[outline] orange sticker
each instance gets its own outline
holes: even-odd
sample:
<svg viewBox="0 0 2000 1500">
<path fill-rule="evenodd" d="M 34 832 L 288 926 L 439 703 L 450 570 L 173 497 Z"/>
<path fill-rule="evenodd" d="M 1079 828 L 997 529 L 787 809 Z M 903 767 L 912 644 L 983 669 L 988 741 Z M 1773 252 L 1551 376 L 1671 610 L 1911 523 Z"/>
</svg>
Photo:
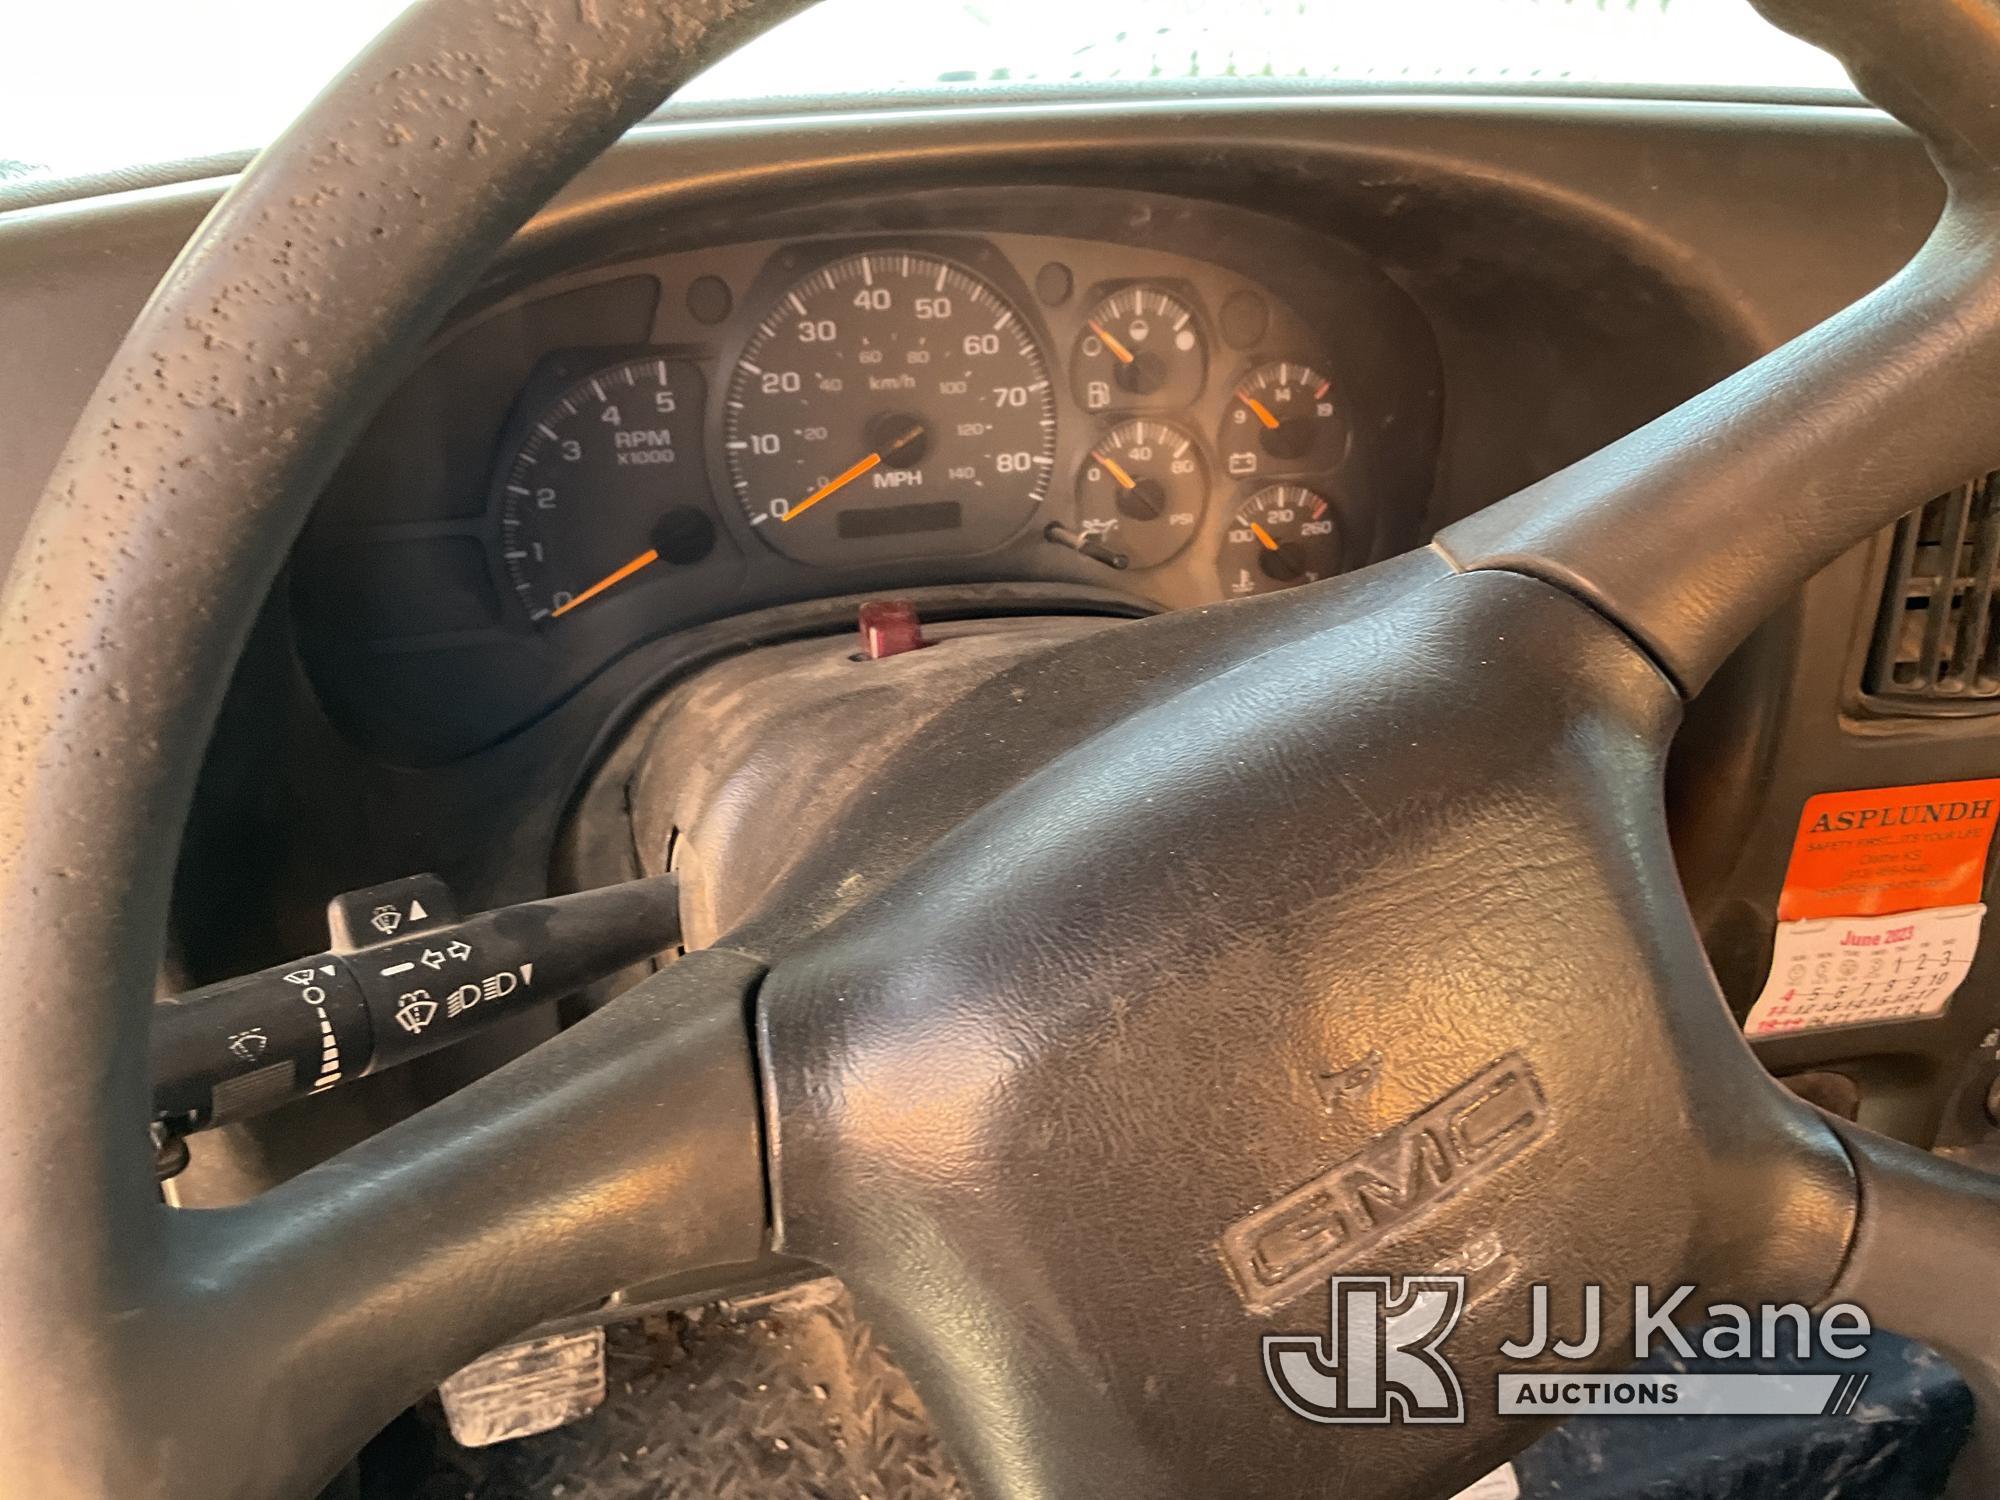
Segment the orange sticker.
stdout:
<svg viewBox="0 0 2000 1500">
<path fill-rule="evenodd" d="M 1935 907 L 1965 906 L 1980 902 L 1988 853 L 2000 808 L 2000 778 L 1817 794 L 1807 801 L 1802 812 L 1777 913 L 1780 922 L 1895 913 Z"/>
</svg>

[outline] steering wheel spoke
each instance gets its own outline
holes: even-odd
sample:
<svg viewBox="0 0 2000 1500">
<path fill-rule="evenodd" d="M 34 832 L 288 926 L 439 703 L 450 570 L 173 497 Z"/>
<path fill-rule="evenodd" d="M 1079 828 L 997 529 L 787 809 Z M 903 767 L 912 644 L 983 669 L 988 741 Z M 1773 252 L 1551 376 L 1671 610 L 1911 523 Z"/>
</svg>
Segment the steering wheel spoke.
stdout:
<svg viewBox="0 0 2000 1500">
<path fill-rule="evenodd" d="M 1916 259 L 1876 291 L 1714 387 L 1583 460 L 1440 533 L 1436 547 L 1459 568 L 1513 570 L 1548 579 L 1620 622 L 1687 694 L 1698 691 L 1753 628 L 1820 569 L 1925 500 L 1993 467 L 2000 454 L 2000 145 L 1990 100 L 2000 65 L 2000 19 L 1991 0 L 1933 0 L 1885 5 L 1874 0 L 1755 0 L 1769 18 L 1835 53 L 1874 98 L 1923 133 L 1952 189 L 1948 211 Z"/>
</svg>

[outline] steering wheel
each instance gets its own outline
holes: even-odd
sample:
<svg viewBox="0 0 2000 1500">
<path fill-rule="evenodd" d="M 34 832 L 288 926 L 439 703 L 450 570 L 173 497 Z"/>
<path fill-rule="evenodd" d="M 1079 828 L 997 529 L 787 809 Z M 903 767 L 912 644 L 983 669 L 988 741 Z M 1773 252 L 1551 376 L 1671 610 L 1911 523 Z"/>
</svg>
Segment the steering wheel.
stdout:
<svg viewBox="0 0 2000 1500">
<path fill-rule="evenodd" d="M 751 1260 L 770 1245 L 839 1274 L 904 1363 L 978 1491 L 1002 1497 L 1427 1496 L 1466 1482 L 1533 1434 L 1483 1399 L 1531 1283 L 1575 1309 L 1583 1288 L 1698 1285 L 1708 1300 L 1859 1301 L 1877 1321 L 1942 1349 L 1972 1382 L 1982 1415 L 1959 1475 L 1971 1494 L 2000 1488 L 2000 1304 L 1962 1289 L 2000 1261 L 2000 1191 L 1992 1180 L 1811 1111 L 1761 1070 L 1719 995 L 1673 873 L 1661 766 L 1682 706 L 1764 615 L 1843 550 L 2000 454 L 2000 10 L 1991 0 L 1757 0 L 1767 15 L 1841 56 L 1864 89 L 1927 138 L 1952 195 L 1931 242 L 1895 281 L 1749 369 L 1609 448 L 1379 568 L 1253 603 L 1120 627 L 940 719 L 938 769 L 897 783 L 899 860 L 809 921 L 755 921 L 486 1079 L 238 1209 L 180 1212 L 157 1201 L 147 1140 L 147 1026 L 178 836 L 227 674 L 293 537 L 341 450 L 508 233 L 679 81 L 799 5 L 766 0 L 425 0 L 402 18 L 255 161 L 163 279 L 80 419 L 0 601 L 0 937 L 17 995 L 0 1039 L 0 1093 L 16 1102 L 0 1176 L 0 1469 L 24 1495 L 266 1497 L 310 1493 L 388 1418 L 477 1354 L 619 1286 Z M 1470 1302 L 1451 1343 L 1469 1420 L 1350 1429 L 1302 1424 L 1263 1379 L 1261 1337 L 1312 1328 L 1332 1273 L 1444 1270 L 1477 1232 L 1511 1292 Z M 1374 1085 L 1335 1100 L 1319 1082 L 1366 1057 Z M 1606 1294 L 1608 1352 L 1629 1303 Z"/>
</svg>

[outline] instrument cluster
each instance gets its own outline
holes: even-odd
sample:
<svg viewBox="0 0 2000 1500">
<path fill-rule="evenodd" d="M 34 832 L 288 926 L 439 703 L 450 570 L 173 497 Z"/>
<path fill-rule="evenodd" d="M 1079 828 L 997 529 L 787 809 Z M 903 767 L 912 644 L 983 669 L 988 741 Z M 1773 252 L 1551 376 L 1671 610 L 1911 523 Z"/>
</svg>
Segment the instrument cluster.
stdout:
<svg viewBox="0 0 2000 1500">
<path fill-rule="evenodd" d="M 1005 200 L 1025 227 L 953 223 L 994 213 L 940 211 L 894 231 L 865 222 L 612 264 L 527 288 L 456 328 L 363 440 L 322 504 L 299 555 L 300 633 L 324 699 L 357 707 L 423 696 L 414 677 L 476 684 L 477 711 L 430 713 L 420 760 L 515 723 L 637 644 L 689 626 L 798 599 L 982 581 L 1064 583 L 1129 599 L 1135 608 L 1177 608 L 1295 587 L 1363 564 L 1415 540 L 1435 449 L 1440 387 L 1430 330 L 1407 297 L 1353 250 L 1244 213 L 1132 194 L 1112 203 L 1050 190 Z"/>
</svg>

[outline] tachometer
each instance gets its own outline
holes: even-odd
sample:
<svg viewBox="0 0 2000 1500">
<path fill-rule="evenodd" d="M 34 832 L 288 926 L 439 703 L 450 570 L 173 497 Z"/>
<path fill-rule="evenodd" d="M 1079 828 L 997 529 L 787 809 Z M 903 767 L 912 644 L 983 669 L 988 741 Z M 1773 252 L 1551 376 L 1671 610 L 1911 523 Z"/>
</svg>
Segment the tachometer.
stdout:
<svg viewBox="0 0 2000 1500">
<path fill-rule="evenodd" d="M 730 379 L 724 411 L 725 452 L 733 488 L 752 526 L 776 549 L 802 562 L 830 565 L 986 550 L 1006 542 L 1030 520 L 1048 493 L 1056 443 L 1055 406 L 1045 356 L 1018 311 L 986 280 L 955 263 L 927 254 L 887 250 L 857 254 L 820 268 L 783 293 L 752 335 Z"/>
<path fill-rule="evenodd" d="M 503 565 L 519 599 L 536 624 L 551 623 L 614 591 L 627 592 L 677 566 L 700 562 L 715 543 L 698 446 L 704 383 L 696 365 L 650 355 L 595 369 L 527 416 L 520 441 L 499 464 L 499 508 Z"/>
</svg>

